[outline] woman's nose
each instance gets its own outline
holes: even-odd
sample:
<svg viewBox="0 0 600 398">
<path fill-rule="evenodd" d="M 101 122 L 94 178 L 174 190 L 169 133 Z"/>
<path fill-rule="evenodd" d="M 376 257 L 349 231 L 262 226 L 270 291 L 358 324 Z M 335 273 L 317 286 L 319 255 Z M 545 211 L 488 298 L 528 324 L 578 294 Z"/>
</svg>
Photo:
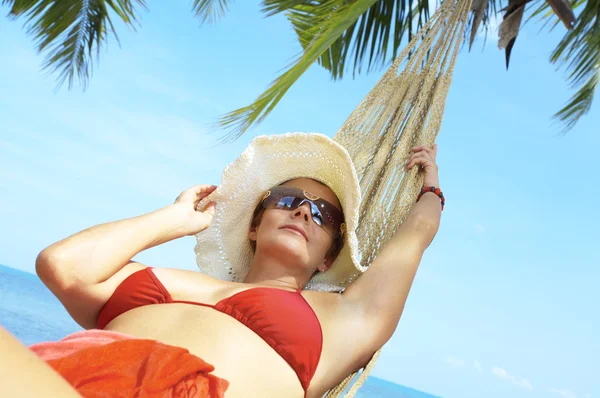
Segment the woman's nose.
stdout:
<svg viewBox="0 0 600 398">
<path fill-rule="evenodd" d="M 308 203 L 304 203 L 295 210 L 294 215 L 296 217 L 300 216 L 304 218 L 305 222 L 309 222 L 311 218 L 311 211 L 310 204 Z"/>
</svg>

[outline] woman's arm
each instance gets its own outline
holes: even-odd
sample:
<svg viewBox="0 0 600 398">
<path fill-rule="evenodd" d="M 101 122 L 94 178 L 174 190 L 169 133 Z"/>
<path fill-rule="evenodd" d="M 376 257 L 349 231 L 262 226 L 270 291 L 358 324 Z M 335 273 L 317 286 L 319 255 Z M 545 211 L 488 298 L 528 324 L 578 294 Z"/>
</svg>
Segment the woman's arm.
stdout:
<svg viewBox="0 0 600 398">
<path fill-rule="evenodd" d="M 38 357 L 8 332 L 0 326 L 0 369 L 0 396 L 7 397 L 39 397 L 48 396 L 70 398 L 81 397 L 76 390 L 47 364 Z"/>
<path fill-rule="evenodd" d="M 185 191 L 180 195 L 174 204 L 148 214 L 133 218 L 95 226 L 56 243 L 43 250 L 39 255 L 36 262 L 36 270 L 40 278 L 61 301 L 76 321 L 85 327 L 94 327 L 97 313 L 108 299 L 120 281 L 127 276 L 121 273 L 120 277 L 112 278 L 137 254 L 144 250 L 180 237 L 197 233 L 208 226 L 214 213 L 213 205 L 202 213 L 195 210 L 199 201 L 214 190 L 214 186 L 196 186 Z M 134 266 L 134 270 L 141 266 Z"/>
<path fill-rule="evenodd" d="M 162 209 L 137 217 L 98 225 L 77 233 L 46 248 L 39 255 L 36 262 L 36 269 L 38 274 L 44 281 L 49 280 L 64 288 L 77 284 L 91 285 L 105 281 L 117 272 L 137 254 L 147 249 L 180 237 L 184 235 L 181 231 L 180 221 L 181 217 L 177 214 L 178 210 L 175 206 L 171 205 Z"/>
<path fill-rule="evenodd" d="M 423 254 L 434 238 L 439 227 L 441 212 L 440 198 L 433 193 L 425 193 L 415 205 L 396 233 L 381 251 L 365 273 L 345 290 L 342 296 L 349 306 L 360 309 L 364 324 L 369 326 L 365 331 L 372 350 L 377 350 L 392 336 L 398 323 Z M 409 168 L 419 164 L 425 173 L 424 186 L 439 186 L 437 168 L 435 161 L 437 146 L 433 148 L 416 147 L 408 163 Z"/>
</svg>

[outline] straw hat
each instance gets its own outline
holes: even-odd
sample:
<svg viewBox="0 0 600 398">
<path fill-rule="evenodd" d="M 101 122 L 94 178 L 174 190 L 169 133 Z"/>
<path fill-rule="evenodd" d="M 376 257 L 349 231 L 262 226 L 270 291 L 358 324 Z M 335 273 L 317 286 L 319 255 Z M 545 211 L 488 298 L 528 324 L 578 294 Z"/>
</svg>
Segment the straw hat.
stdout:
<svg viewBox="0 0 600 398">
<path fill-rule="evenodd" d="M 346 229 L 344 246 L 329 270 L 314 276 L 306 287 L 311 290 L 332 291 L 341 291 L 366 269 L 360 265 L 356 232 L 361 195 L 357 175 L 349 154 L 343 147 L 325 135 L 312 133 L 287 133 L 287 134 L 256 137 L 236 160 L 226 167 L 222 175 L 221 183 L 215 191 L 201 202 L 198 207 L 202 208 L 211 200 L 218 204 L 210 227 L 196 236 L 197 242 L 195 249 L 197 265 L 202 272 L 223 280 L 242 282 L 246 276 L 253 254 L 248 235 L 253 212 L 266 191 L 272 187 L 294 178 L 311 178 L 328 186 L 338 197 L 345 217 Z"/>
</svg>

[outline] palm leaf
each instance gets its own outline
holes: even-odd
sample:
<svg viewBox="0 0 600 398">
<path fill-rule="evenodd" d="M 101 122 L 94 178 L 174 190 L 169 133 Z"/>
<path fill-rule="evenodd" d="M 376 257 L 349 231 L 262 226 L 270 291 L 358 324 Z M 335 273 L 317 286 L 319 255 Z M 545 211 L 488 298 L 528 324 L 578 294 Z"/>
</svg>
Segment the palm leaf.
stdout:
<svg viewBox="0 0 600 398">
<path fill-rule="evenodd" d="M 550 57 L 551 62 L 565 68 L 568 72 L 568 79 L 571 86 L 578 89 L 565 106 L 553 116 L 564 124 L 564 132 L 574 127 L 578 120 L 590 110 L 594 95 L 600 83 L 600 24 L 600 0 L 572 0 L 571 5 L 574 10 L 582 10 L 576 19 L 573 29 L 567 32 Z M 531 18 L 539 16 L 552 23 L 553 27 L 563 22 L 566 26 L 571 18 L 558 18 L 548 3 L 544 3 L 532 14 Z"/>
<path fill-rule="evenodd" d="M 319 10 L 313 14 L 318 18 L 318 24 L 306 27 L 305 30 L 298 32 L 302 42 L 307 43 L 305 50 L 290 67 L 270 85 L 268 89 L 253 103 L 247 106 L 228 113 L 221 118 L 220 125 L 231 130 L 224 139 L 237 138 L 253 125 L 263 120 L 277 104 L 289 89 L 307 69 L 341 37 L 347 29 L 355 23 L 377 0 L 357 0 L 350 2 L 346 0 L 321 1 Z M 305 6 L 310 2 L 306 1 L 301 4 Z"/>
<path fill-rule="evenodd" d="M 573 29 L 566 34 L 553 52 L 550 59 L 552 63 L 557 63 L 562 66 L 566 66 L 569 73 L 568 79 L 572 87 L 580 87 L 571 100 L 554 116 L 565 123 L 565 130 L 572 128 L 580 118 L 590 110 L 594 95 L 600 81 L 600 0 L 587 0 L 583 9 L 579 15 Z"/>
<path fill-rule="evenodd" d="M 386 62 L 395 59 L 400 49 L 405 35 L 410 39 L 428 20 L 435 0 L 373 0 L 369 1 L 347 0 L 263 0 L 263 12 L 269 16 L 284 13 L 293 25 L 304 53 L 295 64 L 278 77 L 256 101 L 249 105 L 224 115 L 220 120 L 220 126 L 230 130 L 225 139 L 237 138 L 254 125 L 261 122 L 281 99 L 290 87 L 315 60 L 329 72 L 334 80 L 344 78 L 344 71 L 351 70 L 353 75 L 385 66 Z M 485 0 L 492 4 L 479 22 L 487 29 L 490 20 L 489 16 L 500 9 L 500 0 Z M 355 13 L 347 17 L 341 14 L 351 9 Z M 477 31 L 477 25 L 471 29 Z"/>
<path fill-rule="evenodd" d="M 261 10 L 269 16 L 270 16 L 287 11 L 299 6 L 309 6 L 318 5 L 328 0 L 317 0 L 263 0 L 262 3 L 263 5 Z"/>
<path fill-rule="evenodd" d="M 118 41 L 118 37 L 114 28 L 109 10 L 123 20 L 127 25 L 132 26 L 137 23 L 135 5 L 145 8 L 145 0 L 63 0 L 59 1 L 47 0 L 4 0 L 3 3 L 11 6 L 9 14 L 12 18 L 26 17 L 27 32 L 34 36 L 39 51 L 47 54 L 42 68 L 58 74 L 58 85 L 61 86 L 66 80 L 70 89 L 76 78 L 85 89 L 93 68 L 93 57 L 94 53 L 98 54 L 110 30 Z"/>
<path fill-rule="evenodd" d="M 200 18 L 203 23 L 208 22 L 210 23 L 215 22 L 222 18 L 228 10 L 228 6 L 231 0 L 194 0 L 193 3 L 192 8 L 196 15 Z"/>
<path fill-rule="evenodd" d="M 557 17 L 553 24 L 553 28 L 561 21 L 567 29 L 572 29 L 575 22 L 575 17 L 572 10 L 582 4 L 586 0 L 578 0 L 571 2 L 568 0 L 547 0 L 542 3 L 538 9 L 533 12 L 529 19 L 540 16 L 549 20 L 550 17 Z"/>
<path fill-rule="evenodd" d="M 319 64 L 329 71 L 334 80 L 343 78 L 345 70 L 351 69 L 354 76 L 363 72 L 365 62 L 367 73 L 385 66 L 386 62 L 394 59 L 399 51 L 403 39 L 408 32 L 408 41 L 430 17 L 430 0 L 379 0 L 370 7 L 351 25 L 343 33 L 318 60 Z M 305 47 L 312 41 L 313 37 L 303 37 L 309 28 L 322 24 L 321 5 L 328 0 L 305 2 L 301 5 L 296 5 L 288 9 L 287 16 L 297 33 L 301 43 Z M 295 3 L 290 0 L 286 2 L 272 0 L 268 3 Z M 284 9 L 280 6 L 279 13 Z M 388 59 L 389 51 L 391 55 Z"/>
</svg>

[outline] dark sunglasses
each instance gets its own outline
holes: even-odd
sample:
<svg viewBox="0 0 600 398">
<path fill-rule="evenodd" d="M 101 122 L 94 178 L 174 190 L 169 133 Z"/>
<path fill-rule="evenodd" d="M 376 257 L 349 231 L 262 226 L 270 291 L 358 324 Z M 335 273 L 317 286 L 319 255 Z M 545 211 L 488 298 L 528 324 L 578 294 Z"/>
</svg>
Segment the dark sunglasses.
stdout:
<svg viewBox="0 0 600 398">
<path fill-rule="evenodd" d="M 335 239 L 344 234 L 345 230 L 344 216 L 342 212 L 332 204 L 308 192 L 301 189 L 283 186 L 278 186 L 272 188 L 264 194 L 261 204 L 264 209 L 276 209 L 292 211 L 307 203 L 310 205 L 312 220 L 319 226 Z"/>
</svg>

